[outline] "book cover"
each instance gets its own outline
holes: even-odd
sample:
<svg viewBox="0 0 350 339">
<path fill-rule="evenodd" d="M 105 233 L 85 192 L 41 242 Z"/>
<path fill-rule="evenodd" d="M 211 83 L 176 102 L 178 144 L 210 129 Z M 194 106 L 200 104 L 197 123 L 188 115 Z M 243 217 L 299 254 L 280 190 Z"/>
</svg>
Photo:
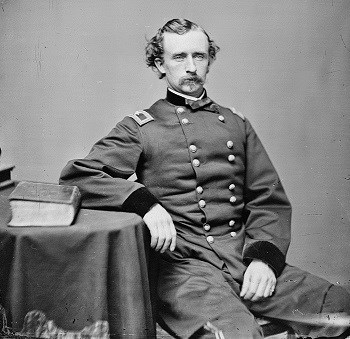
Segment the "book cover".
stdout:
<svg viewBox="0 0 350 339">
<path fill-rule="evenodd" d="M 71 225 L 80 207 L 81 196 L 77 186 L 68 186 L 37 182 L 20 181 L 9 197 L 12 214 L 12 218 L 8 225 L 13 226 L 67 226 Z"/>
<path fill-rule="evenodd" d="M 8 166 L 2 165 L 0 165 L 0 189 L 14 184 L 13 180 L 11 180 L 11 172 L 14 168 L 16 166 L 10 165 L 6 165 Z"/>
</svg>

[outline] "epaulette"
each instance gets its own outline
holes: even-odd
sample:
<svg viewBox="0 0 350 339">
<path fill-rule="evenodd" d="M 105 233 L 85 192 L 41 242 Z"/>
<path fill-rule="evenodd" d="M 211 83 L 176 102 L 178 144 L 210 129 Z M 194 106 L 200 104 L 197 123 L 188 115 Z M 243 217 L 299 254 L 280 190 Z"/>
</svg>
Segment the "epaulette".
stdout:
<svg viewBox="0 0 350 339">
<path fill-rule="evenodd" d="M 229 109 L 235 114 L 239 116 L 242 120 L 245 120 L 245 116 L 240 112 L 235 109 L 234 107 L 230 107 Z"/>
<path fill-rule="evenodd" d="M 139 110 L 141 111 L 137 111 L 133 114 L 128 116 L 130 117 L 135 121 L 137 122 L 139 126 L 142 126 L 147 123 L 154 120 L 154 118 L 147 112 L 143 110 Z"/>
</svg>

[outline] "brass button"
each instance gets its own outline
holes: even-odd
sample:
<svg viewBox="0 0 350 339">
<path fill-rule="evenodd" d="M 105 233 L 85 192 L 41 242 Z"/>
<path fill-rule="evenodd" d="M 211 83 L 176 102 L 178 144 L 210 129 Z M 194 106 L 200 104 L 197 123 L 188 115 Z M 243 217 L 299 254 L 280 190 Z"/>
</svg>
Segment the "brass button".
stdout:
<svg viewBox="0 0 350 339">
<path fill-rule="evenodd" d="M 212 227 L 208 224 L 204 224 L 203 226 L 205 231 L 209 231 L 211 228 Z"/>
<path fill-rule="evenodd" d="M 192 153 L 195 153 L 197 151 L 197 147 L 194 145 L 190 145 L 189 148 Z"/>
<path fill-rule="evenodd" d="M 234 237 L 238 234 L 236 232 L 232 232 L 229 234 L 233 237 Z"/>
<path fill-rule="evenodd" d="M 200 166 L 200 161 L 197 159 L 193 159 L 192 164 L 193 162 L 193 166 L 198 167 Z"/>
<path fill-rule="evenodd" d="M 218 111 L 219 107 L 215 104 L 211 104 L 210 107 L 210 108 L 216 111 Z"/>
<path fill-rule="evenodd" d="M 228 156 L 228 161 L 233 162 L 235 160 L 235 156 L 231 154 L 231 155 Z"/>
<path fill-rule="evenodd" d="M 183 118 L 181 121 L 183 125 L 184 124 L 185 125 L 189 123 L 189 120 L 187 118 Z"/>
<path fill-rule="evenodd" d="M 229 226 L 232 227 L 235 225 L 235 221 L 234 220 L 230 220 L 229 222 Z"/>
<path fill-rule="evenodd" d="M 230 191 L 234 190 L 235 186 L 235 184 L 230 184 L 229 186 L 229 190 L 232 190 Z"/>
<path fill-rule="evenodd" d="M 198 194 L 202 194 L 204 190 L 203 189 L 201 186 L 198 186 L 196 189 L 196 190 Z"/>
<path fill-rule="evenodd" d="M 206 238 L 208 243 L 212 244 L 214 241 L 214 240 L 213 236 L 209 236 Z"/>
<path fill-rule="evenodd" d="M 198 205 L 199 203 L 199 207 L 204 208 L 206 206 L 206 202 L 203 200 L 199 200 Z"/>
<path fill-rule="evenodd" d="M 178 109 L 176 110 L 178 114 L 181 114 L 185 112 L 185 109 L 182 107 L 178 107 L 180 108 L 176 108 Z"/>
<path fill-rule="evenodd" d="M 230 150 L 232 148 L 234 144 L 233 141 L 229 140 L 228 142 L 227 140 L 227 146 Z"/>
<path fill-rule="evenodd" d="M 237 199 L 235 196 L 231 196 L 229 200 L 230 200 L 231 203 L 235 203 Z"/>
<path fill-rule="evenodd" d="M 226 121 L 225 120 L 224 116 L 220 115 L 219 114 L 218 119 L 222 122 Z"/>
</svg>

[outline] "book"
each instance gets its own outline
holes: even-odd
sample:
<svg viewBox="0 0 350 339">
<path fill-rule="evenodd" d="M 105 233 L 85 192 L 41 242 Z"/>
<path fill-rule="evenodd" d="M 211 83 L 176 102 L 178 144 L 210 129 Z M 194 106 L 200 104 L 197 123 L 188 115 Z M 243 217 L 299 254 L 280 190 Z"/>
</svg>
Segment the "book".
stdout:
<svg viewBox="0 0 350 339">
<path fill-rule="evenodd" d="M 13 227 L 34 226 L 68 226 L 72 224 L 79 209 L 81 200 L 81 196 L 78 187 L 37 182 L 21 181 L 18 184 L 9 196 L 9 200 L 12 213 L 12 217 L 8 225 Z"/>
<path fill-rule="evenodd" d="M 8 166 L 3 165 L 1 166 L 0 167 L 0 189 L 14 184 L 13 180 L 11 180 L 11 172 L 15 166 L 11 165 L 6 165 Z"/>
</svg>

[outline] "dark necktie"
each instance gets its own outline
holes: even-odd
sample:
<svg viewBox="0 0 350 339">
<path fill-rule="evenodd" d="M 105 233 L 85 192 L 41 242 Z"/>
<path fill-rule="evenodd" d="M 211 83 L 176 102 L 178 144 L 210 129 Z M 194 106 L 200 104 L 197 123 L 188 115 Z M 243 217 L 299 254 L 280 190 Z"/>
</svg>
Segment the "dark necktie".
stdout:
<svg viewBox="0 0 350 339">
<path fill-rule="evenodd" d="M 198 100 L 193 101 L 195 100 L 186 99 L 186 104 L 190 106 L 193 110 L 197 110 L 198 109 L 206 106 L 212 103 L 212 101 L 209 97 L 205 97 L 205 98 Z"/>
</svg>

